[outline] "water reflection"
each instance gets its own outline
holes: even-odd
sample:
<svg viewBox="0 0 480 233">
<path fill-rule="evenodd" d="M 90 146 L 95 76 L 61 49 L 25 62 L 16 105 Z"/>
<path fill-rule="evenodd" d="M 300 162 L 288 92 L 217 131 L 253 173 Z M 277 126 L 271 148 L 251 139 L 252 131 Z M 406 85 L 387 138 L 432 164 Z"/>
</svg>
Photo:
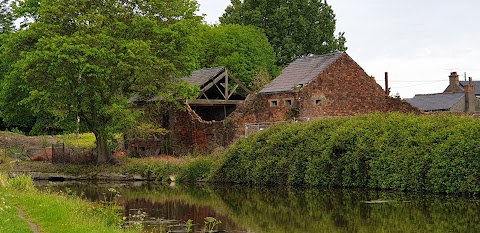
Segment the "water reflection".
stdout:
<svg viewBox="0 0 480 233">
<path fill-rule="evenodd" d="M 223 221 L 218 229 L 230 232 L 278 233 L 283 232 L 293 233 L 344 232 L 480 232 L 480 203 L 478 199 L 453 196 L 427 195 L 416 193 L 387 192 L 359 190 L 332 190 L 279 187 L 269 188 L 234 186 L 177 185 L 173 187 L 165 184 L 143 183 L 117 184 L 113 183 L 103 184 L 80 183 L 50 187 L 50 189 L 63 189 L 68 188 L 78 193 L 82 192 L 91 200 L 101 200 L 109 187 L 115 187 L 122 195 L 120 203 L 125 206 L 125 215 L 137 211 L 146 212 L 146 223 L 150 230 L 161 222 L 165 230 L 167 225 L 178 225 L 190 219 L 197 225 L 196 230 L 200 232 L 205 217 L 212 216 Z"/>
</svg>

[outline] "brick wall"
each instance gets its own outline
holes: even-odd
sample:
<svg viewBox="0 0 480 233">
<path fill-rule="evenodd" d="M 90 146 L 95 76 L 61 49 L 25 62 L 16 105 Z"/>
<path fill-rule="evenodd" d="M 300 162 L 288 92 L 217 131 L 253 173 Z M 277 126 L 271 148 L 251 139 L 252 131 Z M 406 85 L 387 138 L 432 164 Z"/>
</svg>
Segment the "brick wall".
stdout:
<svg viewBox="0 0 480 233">
<path fill-rule="evenodd" d="M 255 103 L 254 112 L 248 117 L 255 122 L 270 122 L 286 120 L 293 117 L 306 118 L 315 118 L 329 116 L 348 116 L 378 112 L 387 112 L 394 111 L 419 113 L 418 109 L 412 106 L 405 101 L 387 96 L 382 88 L 372 77 L 368 76 L 362 68 L 352 59 L 348 55 L 344 54 L 341 58 L 336 61 L 313 81 L 296 92 L 289 93 L 267 94 L 262 94 L 256 95 L 253 102 Z M 284 100 L 293 99 L 293 105 L 286 105 Z M 271 100 L 278 100 L 278 106 L 272 106 Z"/>
<path fill-rule="evenodd" d="M 172 145 L 173 154 L 179 155 L 192 153 L 196 151 L 201 152 L 208 153 L 219 147 L 225 147 L 234 139 L 236 126 L 228 119 L 221 121 L 204 121 L 193 111 L 186 105 L 186 111 L 177 110 L 174 114 L 174 121 L 171 129 Z"/>
<path fill-rule="evenodd" d="M 170 138 L 174 154 L 187 154 L 197 150 L 209 153 L 219 147 L 225 147 L 237 138 L 243 137 L 245 132 L 245 123 L 272 122 L 288 120 L 294 117 L 303 118 L 314 118 L 336 116 L 349 116 L 377 112 L 384 112 L 395 111 L 420 113 L 418 109 L 413 107 L 405 101 L 387 96 L 382 88 L 372 77 L 368 76 L 360 66 L 346 54 L 345 54 L 310 83 L 295 92 L 289 93 L 267 94 L 250 94 L 243 104 L 239 105 L 235 111 L 223 121 L 205 121 L 192 110 L 188 105 L 184 105 L 186 111 L 177 110 L 170 114 Z"/>
</svg>

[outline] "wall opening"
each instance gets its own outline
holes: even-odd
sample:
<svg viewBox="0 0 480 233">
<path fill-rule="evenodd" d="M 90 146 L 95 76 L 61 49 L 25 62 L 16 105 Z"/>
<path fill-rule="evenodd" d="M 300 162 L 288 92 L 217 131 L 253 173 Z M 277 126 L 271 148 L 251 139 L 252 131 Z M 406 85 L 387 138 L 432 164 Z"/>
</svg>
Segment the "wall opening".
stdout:
<svg viewBox="0 0 480 233">
<path fill-rule="evenodd" d="M 324 105 L 326 101 L 326 98 L 323 96 L 319 97 L 314 97 L 313 100 L 314 104 L 320 106 L 320 105 Z"/>
<path fill-rule="evenodd" d="M 284 99 L 284 105 L 287 106 L 292 106 L 293 104 L 293 99 Z"/>
<path fill-rule="evenodd" d="M 216 106 L 190 106 L 201 119 L 205 121 L 221 121 L 223 120 L 232 113 L 236 109 L 236 105 L 218 105 Z"/>
<path fill-rule="evenodd" d="M 271 107 L 278 107 L 279 105 L 279 100 L 269 100 L 270 106 Z"/>
</svg>

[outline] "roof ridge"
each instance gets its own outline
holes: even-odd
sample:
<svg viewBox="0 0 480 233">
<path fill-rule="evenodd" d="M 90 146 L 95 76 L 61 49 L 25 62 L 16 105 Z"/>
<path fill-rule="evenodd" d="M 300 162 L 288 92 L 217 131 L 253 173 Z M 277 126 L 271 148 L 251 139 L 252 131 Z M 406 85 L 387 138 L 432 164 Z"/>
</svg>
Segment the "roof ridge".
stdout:
<svg viewBox="0 0 480 233">
<path fill-rule="evenodd" d="M 438 95 L 453 94 L 464 94 L 464 92 L 443 92 L 439 93 L 435 93 L 419 94 L 415 94 L 415 96 L 427 96 Z"/>
<path fill-rule="evenodd" d="M 342 56 L 347 53 L 343 51 L 338 51 L 330 53 L 321 55 L 311 55 L 300 58 L 298 58 L 287 66 L 278 77 L 277 77 L 270 83 L 263 88 L 259 93 L 269 93 L 292 92 L 297 85 L 303 84 L 307 84 L 316 78 L 328 68 Z"/>
</svg>

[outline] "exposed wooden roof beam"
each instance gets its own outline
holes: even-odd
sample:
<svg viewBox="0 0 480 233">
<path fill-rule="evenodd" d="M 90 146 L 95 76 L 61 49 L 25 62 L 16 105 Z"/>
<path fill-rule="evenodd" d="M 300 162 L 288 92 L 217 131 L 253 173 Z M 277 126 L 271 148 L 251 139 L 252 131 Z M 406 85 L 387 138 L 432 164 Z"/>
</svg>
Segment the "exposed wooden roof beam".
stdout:
<svg viewBox="0 0 480 233">
<path fill-rule="evenodd" d="M 250 90 L 245 86 L 237 79 L 233 77 L 230 77 L 235 83 L 239 85 L 242 89 L 248 93 L 251 93 L 251 90 Z"/>
<path fill-rule="evenodd" d="M 218 83 L 222 78 L 226 77 L 226 75 L 227 74 L 223 73 L 216 78 L 210 83 L 204 87 L 202 89 L 199 96 L 201 96 L 208 90 Z"/>
<path fill-rule="evenodd" d="M 230 98 L 233 94 L 234 94 L 236 90 L 239 86 L 237 83 L 231 91 L 228 97 L 229 100 Z"/>
<path fill-rule="evenodd" d="M 221 94 L 225 100 L 228 99 L 227 97 L 222 91 L 219 87 L 220 86 L 216 85 L 215 86 Z M 226 89 L 225 87 L 224 89 Z"/>
<path fill-rule="evenodd" d="M 190 105 L 203 105 L 207 106 L 224 105 L 237 105 L 242 103 L 244 101 L 242 100 L 209 100 L 201 99 L 197 99 L 195 100 L 189 100 L 186 102 Z"/>
</svg>

